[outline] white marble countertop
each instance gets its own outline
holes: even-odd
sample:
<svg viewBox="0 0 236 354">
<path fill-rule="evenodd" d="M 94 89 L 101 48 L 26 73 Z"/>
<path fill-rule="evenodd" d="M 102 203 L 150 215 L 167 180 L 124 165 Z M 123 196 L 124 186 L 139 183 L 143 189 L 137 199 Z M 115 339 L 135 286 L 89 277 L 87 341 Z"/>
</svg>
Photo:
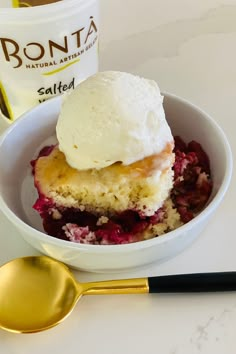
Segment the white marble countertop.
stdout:
<svg viewBox="0 0 236 354">
<path fill-rule="evenodd" d="M 236 119 L 236 0 L 206 0 L 202 1 L 186 0 L 101 0 L 102 30 L 100 52 L 100 70 L 108 69 L 128 71 L 157 80 L 162 90 L 171 92 L 191 100 L 212 115 L 225 131 L 230 142 L 234 155 L 236 151 L 236 141 L 235 137 Z M 27 335 L 15 335 L 0 330 L 0 353 L 5 354 L 54 354 L 75 353 L 92 354 L 96 353 L 109 354 L 141 354 L 145 353 L 178 354 L 223 354 L 236 354 L 235 332 L 236 318 L 236 293 L 217 293 L 219 294 L 181 295 L 130 295 L 91 297 L 83 298 L 68 319 L 59 326 L 42 333 Z M 146 268 L 123 274 L 115 274 L 114 278 L 194 272 L 236 270 L 236 236 L 234 231 L 236 191 L 234 187 L 236 182 L 234 174 L 231 187 L 216 214 L 200 237 L 186 250 L 174 258 L 161 264 L 154 264 Z M 17 256 L 37 254 L 34 250 L 18 237 L 14 228 L 0 214 L 0 264 Z M 74 272 L 81 281 L 108 279 L 111 275 L 82 273 Z"/>
</svg>

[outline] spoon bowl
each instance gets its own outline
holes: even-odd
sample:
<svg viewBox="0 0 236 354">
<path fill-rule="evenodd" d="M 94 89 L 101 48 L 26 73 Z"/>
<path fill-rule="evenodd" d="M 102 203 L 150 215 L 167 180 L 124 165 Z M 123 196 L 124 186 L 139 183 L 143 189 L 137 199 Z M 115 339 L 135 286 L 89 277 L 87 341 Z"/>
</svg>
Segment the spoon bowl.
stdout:
<svg viewBox="0 0 236 354">
<path fill-rule="evenodd" d="M 0 275 L 0 280 L 1 288 L 5 290 L 0 292 L 0 326 L 5 329 L 15 332 L 34 332 L 49 328 L 60 322 L 71 312 L 82 293 L 82 289 L 72 276 L 68 268 L 63 263 L 58 263 L 47 257 L 28 257 L 16 259 L 6 264 L 1 268 Z"/>
</svg>

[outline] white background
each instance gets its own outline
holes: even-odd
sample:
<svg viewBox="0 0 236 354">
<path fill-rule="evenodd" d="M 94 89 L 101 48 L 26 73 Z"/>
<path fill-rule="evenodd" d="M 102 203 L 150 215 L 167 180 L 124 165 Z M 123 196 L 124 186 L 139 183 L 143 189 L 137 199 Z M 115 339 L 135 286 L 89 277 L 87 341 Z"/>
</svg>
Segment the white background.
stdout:
<svg viewBox="0 0 236 354">
<path fill-rule="evenodd" d="M 101 0 L 101 19 L 100 70 L 106 69 L 129 71 L 156 80 L 162 90 L 174 93 L 190 100 L 211 114 L 226 132 L 234 155 L 236 150 L 236 140 L 235 136 L 236 122 L 236 1 L 218 0 Z M 77 305 L 70 317 L 60 325 L 48 331 L 36 334 L 26 335 L 11 334 L 0 330 L 0 354 L 52 354 L 76 353 L 87 354 L 127 354 L 155 353 L 166 354 L 236 354 L 235 330 L 236 326 L 236 293 L 222 294 L 178 295 L 130 295 L 91 297 L 83 298 Z M 229 191 L 215 216 L 205 230 L 193 245 L 171 260 L 129 273 L 115 274 L 113 278 L 157 275 L 190 272 L 236 270 L 236 260 L 235 205 L 236 195 L 234 174 Z M 14 228 L 0 215 L 0 263 L 19 256 L 37 254 L 17 234 Z M 106 274 L 92 274 L 75 272 L 81 281 L 107 279 L 112 277 Z"/>
</svg>

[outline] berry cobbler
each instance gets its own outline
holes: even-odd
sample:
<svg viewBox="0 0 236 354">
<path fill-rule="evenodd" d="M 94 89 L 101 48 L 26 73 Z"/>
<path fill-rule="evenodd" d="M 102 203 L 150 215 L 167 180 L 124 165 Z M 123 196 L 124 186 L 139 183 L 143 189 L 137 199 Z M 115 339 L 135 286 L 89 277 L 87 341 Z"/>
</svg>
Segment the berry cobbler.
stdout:
<svg viewBox="0 0 236 354">
<path fill-rule="evenodd" d="M 78 243 L 102 245 L 126 244 L 150 239 L 171 231 L 188 222 L 203 209 L 209 198 L 212 188 L 209 159 L 206 153 L 197 141 L 186 143 L 178 136 L 173 137 L 163 109 L 163 98 L 156 83 L 127 73 L 115 72 L 98 73 L 84 81 L 64 99 L 56 129 L 58 144 L 44 147 L 32 162 L 34 180 L 39 196 L 33 207 L 38 211 L 42 219 L 45 231 L 51 236 Z"/>
<path fill-rule="evenodd" d="M 94 171 L 83 173 L 76 171 L 67 164 L 63 155 L 56 146 L 45 147 L 39 154 L 38 158 L 32 162 L 35 183 L 39 196 L 33 208 L 38 211 L 42 218 L 45 231 L 50 235 L 58 238 L 75 242 L 91 244 L 124 244 L 149 239 L 166 233 L 189 221 L 204 208 L 209 198 L 212 188 L 209 160 L 201 145 L 194 141 L 186 145 L 179 137 L 175 137 L 175 161 L 173 167 L 173 176 L 174 184 L 169 195 L 162 206 L 151 212 L 150 206 L 145 209 L 145 204 L 148 200 L 148 193 L 152 188 L 149 182 L 144 181 L 149 178 L 145 175 L 141 180 L 139 166 L 137 176 L 134 171 L 129 180 L 125 177 L 126 170 L 119 176 L 120 184 L 114 184 L 114 175 L 121 166 L 115 166 L 107 171 L 100 172 L 99 179 Z M 124 193 L 123 206 L 128 209 L 122 209 L 121 202 L 116 202 L 114 195 L 119 192 L 120 197 Z M 109 192 L 102 192 L 102 182 L 108 178 Z M 152 201 L 152 192 L 150 192 L 151 205 L 155 205 Z M 129 205 L 129 197 L 132 192 L 133 196 Z M 83 200 L 90 200 L 86 205 Z M 99 198 L 103 201 L 99 205 Z M 100 189 L 98 195 L 96 189 Z M 114 205 L 118 205 L 116 211 Z"/>
</svg>

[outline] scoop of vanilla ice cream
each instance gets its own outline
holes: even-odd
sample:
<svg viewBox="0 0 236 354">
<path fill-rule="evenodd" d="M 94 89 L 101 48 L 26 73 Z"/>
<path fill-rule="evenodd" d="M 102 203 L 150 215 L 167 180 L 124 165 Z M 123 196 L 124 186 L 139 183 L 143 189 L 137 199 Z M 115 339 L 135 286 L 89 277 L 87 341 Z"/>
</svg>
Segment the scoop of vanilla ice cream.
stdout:
<svg viewBox="0 0 236 354">
<path fill-rule="evenodd" d="M 92 169 L 90 168 L 100 169 L 119 161 L 126 165 L 130 164 L 151 155 L 160 153 L 173 138 L 165 117 L 163 106 L 163 97 L 156 82 L 135 76 L 129 73 L 110 71 L 97 73 L 84 81 L 73 91 L 64 98 L 56 129 L 60 149 L 64 154 L 69 165 L 79 170 Z"/>
</svg>

